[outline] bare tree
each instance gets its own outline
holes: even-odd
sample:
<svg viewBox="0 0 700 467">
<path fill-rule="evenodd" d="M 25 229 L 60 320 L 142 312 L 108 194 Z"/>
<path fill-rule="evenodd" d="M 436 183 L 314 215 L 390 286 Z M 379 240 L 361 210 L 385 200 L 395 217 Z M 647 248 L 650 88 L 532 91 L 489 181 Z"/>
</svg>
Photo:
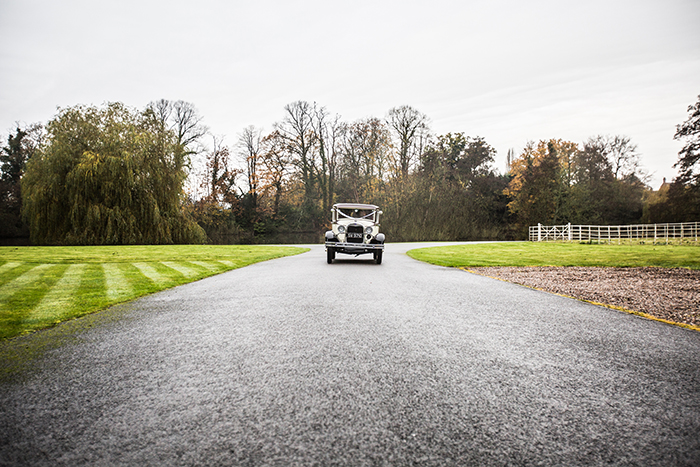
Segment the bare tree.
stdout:
<svg viewBox="0 0 700 467">
<path fill-rule="evenodd" d="M 640 180 L 645 181 L 648 177 L 641 166 L 640 155 L 637 150 L 637 145 L 632 143 L 629 137 L 620 135 L 612 136 L 607 135 L 603 136 L 599 135 L 588 139 L 585 144 L 591 149 L 595 149 L 606 156 L 610 163 L 614 177 L 619 180 L 623 180 L 633 175 Z"/>
<path fill-rule="evenodd" d="M 308 206 L 313 202 L 315 185 L 315 155 L 314 150 L 316 141 L 313 123 L 313 108 L 307 101 L 298 101 L 285 106 L 286 115 L 283 121 L 274 126 L 277 131 L 285 140 L 293 163 L 298 169 L 304 188 L 304 201 Z"/>
<path fill-rule="evenodd" d="M 212 203 L 221 205 L 225 203 L 230 205 L 234 204 L 236 195 L 235 190 L 237 176 L 240 174 L 240 170 L 231 167 L 230 154 L 228 147 L 223 145 L 223 137 L 218 137 L 212 136 L 213 140 L 213 150 L 207 154 L 206 158 L 205 179 L 203 183 L 207 193 L 206 198 Z"/>
<path fill-rule="evenodd" d="M 272 198 L 272 213 L 273 217 L 277 216 L 284 185 L 289 169 L 288 151 L 286 149 L 286 143 L 285 139 L 277 130 L 262 139 L 261 144 L 260 175 L 260 189 L 264 199 Z"/>
<path fill-rule="evenodd" d="M 320 166 L 317 171 L 317 178 L 321 192 L 322 204 L 322 210 L 327 213 L 330 210 L 333 203 L 333 194 L 335 189 L 336 175 L 337 170 L 336 166 L 340 129 L 341 125 L 339 116 L 330 117 L 325 107 L 319 107 L 314 103 L 314 118 L 312 121 L 314 129 L 315 139 L 318 152 Z"/>
<path fill-rule="evenodd" d="M 170 129 L 170 117 L 172 113 L 172 106 L 171 102 L 165 99 L 161 99 L 150 103 L 147 108 L 151 110 L 154 114 L 156 118 L 161 124 L 163 128 Z"/>
<path fill-rule="evenodd" d="M 239 136 L 238 144 L 239 150 L 239 157 L 246 163 L 246 171 L 248 190 L 251 200 L 251 208 L 255 211 L 257 208 L 257 202 L 259 191 L 259 175 L 258 173 L 261 156 L 261 139 L 262 141 L 261 131 L 252 126 L 247 126 Z"/>
<path fill-rule="evenodd" d="M 403 177 L 407 176 L 410 169 L 418 159 L 422 150 L 427 143 L 429 132 L 428 122 L 430 121 L 426 115 L 409 106 L 400 106 L 389 110 L 387 118 L 388 125 L 393 129 L 395 137 L 398 143 L 397 164 L 399 173 Z"/>
<path fill-rule="evenodd" d="M 177 143 L 183 148 L 185 148 L 187 154 L 192 154 L 198 152 L 200 148 L 193 148 L 192 145 L 199 142 L 201 138 L 208 133 L 208 128 L 202 124 L 202 118 L 196 109 L 193 104 L 180 100 L 173 102 L 165 99 L 161 99 L 155 102 L 151 102 L 148 107 L 154 114 L 157 120 L 162 124 L 165 129 L 172 130 L 175 135 Z"/>
<path fill-rule="evenodd" d="M 177 139 L 178 144 L 184 147 L 188 147 L 196 142 L 208 132 L 208 128 L 201 123 L 202 118 L 192 103 L 179 100 L 172 104 L 173 108 L 172 118 Z"/>
<path fill-rule="evenodd" d="M 613 172 L 616 178 L 623 179 L 631 175 L 641 175 L 641 164 L 640 155 L 637 151 L 637 145 L 631 143 L 629 137 L 616 135 L 609 140 L 609 157 L 613 167 Z"/>
<path fill-rule="evenodd" d="M 328 183 L 327 189 L 328 195 L 327 205 L 324 210 L 325 213 L 329 212 L 334 200 L 338 178 L 338 170 L 340 154 L 340 142 L 342 138 L 343 129 L 344 125 L 341 121 L 339 115 L 335 115 L 328 123 L 325 127 L 326 129 L 324 149 L 327 161 Z"/>
</svg>

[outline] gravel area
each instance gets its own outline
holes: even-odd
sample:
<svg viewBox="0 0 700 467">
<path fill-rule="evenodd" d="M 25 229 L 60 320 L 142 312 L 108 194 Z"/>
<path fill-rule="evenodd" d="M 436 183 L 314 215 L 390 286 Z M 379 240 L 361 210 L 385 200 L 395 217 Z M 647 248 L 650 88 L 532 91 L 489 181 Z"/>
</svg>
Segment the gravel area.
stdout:
<svg viewBox="0 0 700 467">
<path fill-rule="evenodd" d="M 624 308 L 628 310 L 645 313 L 657 318 L 700 327 L 700 271 L 679 268 L 671 269 L 653 267 L 635 268 L 559 267 L 481 267 L 467 269 L 476 273 L 523 285 L 580 299 Z"/>
</svg>

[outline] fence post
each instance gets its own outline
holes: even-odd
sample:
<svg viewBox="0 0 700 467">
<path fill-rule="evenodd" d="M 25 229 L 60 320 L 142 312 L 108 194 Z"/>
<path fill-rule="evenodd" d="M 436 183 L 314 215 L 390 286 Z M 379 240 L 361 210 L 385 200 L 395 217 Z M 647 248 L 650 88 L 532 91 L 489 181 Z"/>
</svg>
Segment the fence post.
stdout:
<svg viewBox="0 0 700 467">
<path fill-rule="evenodd" d="M 542 241 L 541 240 L 541 232 L 542 224 L 540 223 L 538 223 L 538 235 L 537 233 L 538 238 L 538 242 Z"/>
</svg>

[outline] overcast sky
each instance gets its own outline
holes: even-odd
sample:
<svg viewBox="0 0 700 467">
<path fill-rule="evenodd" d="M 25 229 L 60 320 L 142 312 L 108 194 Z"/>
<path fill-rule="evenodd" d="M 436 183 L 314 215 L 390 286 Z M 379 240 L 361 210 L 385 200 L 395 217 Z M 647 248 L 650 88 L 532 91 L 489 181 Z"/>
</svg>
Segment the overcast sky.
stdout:
<svg viewBox="0 0 700 467">
<path fill-rule="evenodd" d="M 409 104 L 429 116 L 434 133 L 460 132 L 482 137 L 498 151 L 496 168 L 503 173 L 509 147 L 519 153 L 529 140 L 559 138 L 580 143 L 594 134 L 627 135 L 636 144 L 656 189 L 664 176 L 671 180 L 681 143 L 673 140 L 676 125 L 687 119 L 687 109 L 700 95 L 700 0 L 681 0 L 389 1 L 206 1 L 0 0 L 0 127 L 4 142 L 16 123 L 48 122 L 60 107 L 116 101 L 141 109 L 158 98 L 193 102 L 211 131 L 233 146 L 244 126 L 254 125 L 268 131 L 284 116 L 284 105 L 299 100 L 314 101 L 348 121 L 369 117 L 384 117 L 390 108 Z"/>
</svg>

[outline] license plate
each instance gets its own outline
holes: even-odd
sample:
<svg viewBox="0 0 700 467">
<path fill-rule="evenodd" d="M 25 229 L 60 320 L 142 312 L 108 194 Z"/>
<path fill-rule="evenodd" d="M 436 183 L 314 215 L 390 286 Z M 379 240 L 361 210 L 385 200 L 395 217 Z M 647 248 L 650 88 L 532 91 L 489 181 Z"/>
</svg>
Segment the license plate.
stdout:
<svg viewBox="0 0 700 467">
<path fill-rule="evenodd" d="M 348 233 L 348 238 L 362 238 L 362 233 L 358 233 L 352 232 L 353 233 Z"/>
</svg>

